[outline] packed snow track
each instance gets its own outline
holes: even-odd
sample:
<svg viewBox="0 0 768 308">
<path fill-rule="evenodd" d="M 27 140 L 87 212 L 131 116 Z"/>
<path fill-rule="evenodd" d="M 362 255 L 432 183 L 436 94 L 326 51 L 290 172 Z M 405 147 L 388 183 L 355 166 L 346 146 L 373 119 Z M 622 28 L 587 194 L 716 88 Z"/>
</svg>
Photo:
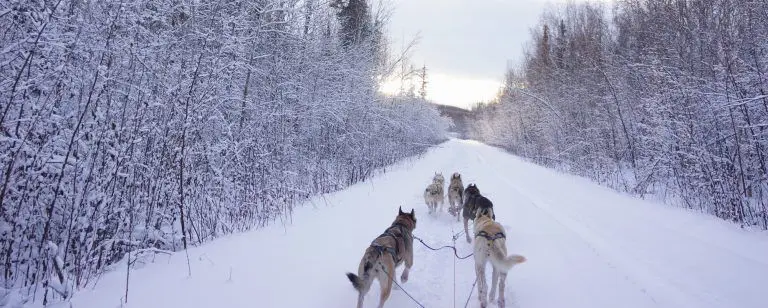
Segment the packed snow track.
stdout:
<svg viewBox="0 0 768 308">
<path fill-rule="evenodd" d="M 533 165 L 495 148 L 472 141 L 450 140 L 421 157 L 387 168 L 386 173 L 337 193 L 315 198 L 296 211 L 291 221 L 246 233 L 228 236 L 189 250 L 192 276 L 188 276 L 186 256 L 183 251 L 169 256 L 157 255 L 154 260 L 131 272 L 127 307 L 143 308 L 248 307 L 354 307 L 357 294 L 345 276 L 345 272 L 355 272 L 364 250 L 393 220 L 400 205 L 404 211 L 415 207 L 418 222 L 414 233 L 433 246 L 452 245 L 452 234 L 464 228 L 444 210 L 436 216 L 428 216 L 421 194 L 435 172 L 442 172 L 447 181 L 452 172 L 460 172 L 465 185 L 475 183 L 484 195 L 493 201 L 498 221 L 508 230 L 508 252 L 523 255 L 529 260 L 509 271 L 506 294 L 507 306 L 528 308 L 547 307 L 763 307 L 768 286 L 768 234 L 746 230 L 706 215 L 637 199 L 594 184 L 587 180 Z M 432 251 L 415 241 L 415 261 L 408 282 L 402 286 L 426 307 L 463 307 L 475 279 L 473 259 L 456 260 L 450 250 Z M 104 275 L 94 287 L 79 291 L 71 301 L 72 307 L 120 307 L 125 293 L 125 265 L 117 265 L 113 271 Z M 418 307 L 400 290 L 394 290 L 385 307 Z M 374 307 L 378 304 L 379 288 L 374 286 L 366 297 L 365 307 Z M 460 256 L 471 253 L 471 247 L 461 236 L 456 242 Z M 469 307 L 479 307 L 477 292 L 473 292 Z M 59 307 L 70 307 L 70 303 L 60 303 Z"/>
</svg>

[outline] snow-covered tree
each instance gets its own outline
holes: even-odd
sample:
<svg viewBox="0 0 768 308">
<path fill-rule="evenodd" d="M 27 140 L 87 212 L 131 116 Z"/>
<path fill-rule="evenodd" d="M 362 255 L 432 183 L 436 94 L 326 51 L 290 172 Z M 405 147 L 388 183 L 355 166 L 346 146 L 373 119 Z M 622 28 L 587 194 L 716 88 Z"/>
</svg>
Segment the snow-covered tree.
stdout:
<svg viewBox="0 0 768 308">
<path fill-rule="evenodd" d="M 480 139 L 499 145 L 542 164 L 561 167 L 626 191 L 641 195 L 659 195 L 671 202 L 710 213 L 743 224 L 768 228 L 768 133 L 768 103 L 766 71 L 768 65 L 768 3 L 751 1 L 747 3 L 728 0 L 700 1 L 628 0 L 615 2 L 609 19 L 605 5 L 591 3 L 569 4 L 543 14 L 541 24 L 533 28 L 530 46 L 521 67 L 508 75 L 505 90 L 490 113 L 479 110 L 476 131 Z"/>
<path fill-rule="evenodd" d="M 385 56 L 382 35 L 386 22 L 370 12 L 367 1 L 355 0 L 352 13 L 341 13 L 327 1 L 307 0 L 191 1 L 178 0 L 72 1 L 37 1 L 13 0 L 0 3 L 0 23 L 5 31 L 0 39 L 0 162 L 0 283 L 4 289 L 19 289 L 37 301 L 69 296 L 72 290 L 94 281 L 111 263 L 165 250 L 177 250 L 228 234 L 290 217 L 293 207 L 312 195 L 330 192 L 370 177 L 376 169 L 425 150 L 428 146 L 444 140 L 445 121 L 425 102 L 396 103 L 376 91 Z"/>
</svg>

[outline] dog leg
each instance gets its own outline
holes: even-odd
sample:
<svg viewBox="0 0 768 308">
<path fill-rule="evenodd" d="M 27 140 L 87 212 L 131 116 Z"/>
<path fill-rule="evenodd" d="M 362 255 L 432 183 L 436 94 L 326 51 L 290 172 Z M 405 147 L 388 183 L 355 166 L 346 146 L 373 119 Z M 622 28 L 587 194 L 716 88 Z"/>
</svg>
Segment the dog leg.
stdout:
<svg viewBox="0 0 768 308">
<path fill-rule="evenodd" d="M 505 299 L 504 295 L 505 291 L 505 283 L 507 275 L 507 273 L 505 272 L 501 272 L 499 276 L 499 295 L 497 303 L 498 303 L 499 308 L 504 308 L 505 306 Z"/>
<path fill-rule="evenodd" d="M 455 215 L 457 218 L 457 222 L 460 221 L 460 208 L 458 203 L 455 199 L 452 203 L 453 210 Z"/>
<path fill-rule="evenodd" d="M 366 270 L 367 264 L 373 260 L 369 260 L 368 250 L 366 250 L 366 253 L 360 263 L 357 276 L 349 274 L 348 272 L 348 276 L 352 282 L 353 286 L 358 292 L 358 296 L 357 307 L 362 308 L 365 295 L 367 294 L 370 289 L 373 280 L 377 277 L 372 275 L 374 269 L 370 268 Z"/>
<path fill-rule="evenodd" d="M 404 259 L 405 267 L 401 276 L 401 281 L 402 283 L 406 283 L 408 281 L 410 268 L 412 267 L 413 263 L 413 250 L 409 250 Z"/>
<path fill-rule="evenodd" d="M 491 301 L 493 301 L 496 297 L 496 291 L 499 275 L 499 271 L 494 267 L 492 267 L 491 290 L 490 288 L 489 299 Z"/>
<path fill-rule="evenodd" d="M 465 217 L 464 218 L 464 229 L 467 242 L 467 243 L 471 243 L 471 238 L 468 231 L 468 224 L 469 218 Z"/>
<path fill-rule="evenodd" d="M 358 308 L 362 308 L 363 306 L 364 295 L 363 292 L 359 292 L 358 296 L 357 307 Z"/>
<path fill-rule="evenodd" d="M 392 288 L 395 270 L 394 263 L 386 262 L 389 264 L 384 265 L 386 272 L 382 272 L 379 276 L 379 280 L 381 289 L 379 308 L 383 308 L 384 304 L 390 295 Z"/>
<path fill-rule="evenodd" d="M 478 294 L 478 298 L 480 302 L 480 307 L 483 308 L 487 307 L 487 286 L 485 276 L 485 271 L 484 260 L 482 264 L 476 261 L 476 272 L 477 282 Z"/>
<path fill-rule="evenodd" d="M 360 289 L 358 295 L 357 308 L 362 308 L 363 306 L 364 298 L 365 296 L 368 292 L 372 283 L 373 278 L 368 278 L 368 280 L 363 282 L 363 284 Z"/>
</svg>

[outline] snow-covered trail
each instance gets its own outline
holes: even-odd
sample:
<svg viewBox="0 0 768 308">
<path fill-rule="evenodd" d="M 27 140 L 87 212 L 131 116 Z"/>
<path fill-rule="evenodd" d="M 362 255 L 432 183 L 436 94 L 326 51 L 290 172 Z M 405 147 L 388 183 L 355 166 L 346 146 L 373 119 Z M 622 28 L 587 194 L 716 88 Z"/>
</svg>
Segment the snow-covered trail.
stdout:
<svg viewBox="0 0 768 308">
<path fill-rule="evenodd" d="M 708 216 L 640 200 L 620 194 L 580 178 L 563 174 L 527 163 L 500 150 L 472 141 L 451 140 L 418 159 L 389 168 L 387 173 L 334 194 L 316 198 L 310 204 L 296 210 L 292 223 L 285 227 L 279 224 L 247 233 L 229 236 L 190 250 L 192 274 L 189 278 L 184 252 L 156 258 L 155 262 L 131 272 L 128 307 L 152 308 L 231 307 L 354 307 L 356 294 L 344 274 L 356 270 L 364 249 L 392 222 L 400 205 L 405 211 L 415 207 L 418 222 L 415 234 L 434 246 L 450 245 L 452 233 L 462 230 L 461 224 L 444 211 L 437 217 L 428 216 L 421 195 L 435 171 L 442 171 L 447 180 L 453 171 L 461 172 L 465 184 L 476 183 L 483 194 L 493 201 L 498 219 L 508 230 L 508 251 L 526 256 L 528 261 L 510 270 L 506 294 L 508 307 L 761 307 L 768 282 L 768 234 L 746 231 Z M 415 265 L 404 288 L 426 307 L 462 307 L 474 280 L 473 258 L 455 261 L 450 250 L 432 251 L 415 242 Z M 125 292 L 125 272 L 122 265 L 101 279 L 95 288 L 79 292 L 72 300 L 72 307 L 118 307 Z M 414 303 L 401 291 L 394 291 L 386 307 L 415 307 Z M 366 307 L 375 307 L 378 301 L 378 287 L 374 286 L 366 299 Z M 456 241 L 460 255 L 470 254 L 471 246 L 462 237 Z M 468 306 L 479 307 L 475 291 Z"/>
</svg>

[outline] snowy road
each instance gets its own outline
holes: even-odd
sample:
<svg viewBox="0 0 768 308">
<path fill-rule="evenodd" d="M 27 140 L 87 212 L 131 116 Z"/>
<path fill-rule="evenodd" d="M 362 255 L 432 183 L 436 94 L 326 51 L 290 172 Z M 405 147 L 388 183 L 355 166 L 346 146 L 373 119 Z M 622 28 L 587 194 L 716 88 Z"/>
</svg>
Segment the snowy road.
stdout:
<svg viewBox="0 0 768 308">
<path fill-rule="evenodd" d="M 432 245 L 450 245 L 453 231 L 459 232 L 461 225 L 444 212 L 437 217 L 428 217 L 421 193 L 434 172 L 442 171 L 446 178 L 455 170 L 463 174 L 464 184 L 476 183 L 483 194 L 493 201 L 498 219 L 508 230 L 508 251 L 526 256 L 528 261 L 510 270 L 506 294 L 508 307 L 762 307 L 768 285 L 768 234 L 746 231 L 708 216 L 632 198 L 580 179 L 530 164 L 492 147 L 469 141 L 452 140 L 418 159 L 395 166 L 385 174 L 337 193 L 321 198 L 296 211 L 292 224 L 286 227 L 280 225 L 220 239 L 189 251 L 193 275 L 188 278 L 185 253 L 157 257 L 156 262 L 131 273 L 128 307 L 144 308 L 245 307 L 354 307 L 356 295 L 344 273 L 355 272 L 364 248 L 392 222 L 400 204 L 405 211 L 415 207 L 418 223 L 414 233 Z M 434 252 L 416 242 L 414 267 L 405 288 L 426 307 L 463 307 L 474 278 L 473 259 L 455 260 L 449 250 Z M 118 307 L 125 290 L 125 272 L 121 267 L 101 279 L 95 288 L 82 291 L 72 301 L 73 307 Z M 417 306 L 401 291 L 394 291 L 386 307 L 413 307 Z M 366 298 L 366 307 L 376 307 L 379 289 L 375 286 Z M 470 246 L 461 237 L 457 242 L 460 255 L 470 254 Z M 475 292 L 468 306 L 479 307 Z"/>
</svg>

